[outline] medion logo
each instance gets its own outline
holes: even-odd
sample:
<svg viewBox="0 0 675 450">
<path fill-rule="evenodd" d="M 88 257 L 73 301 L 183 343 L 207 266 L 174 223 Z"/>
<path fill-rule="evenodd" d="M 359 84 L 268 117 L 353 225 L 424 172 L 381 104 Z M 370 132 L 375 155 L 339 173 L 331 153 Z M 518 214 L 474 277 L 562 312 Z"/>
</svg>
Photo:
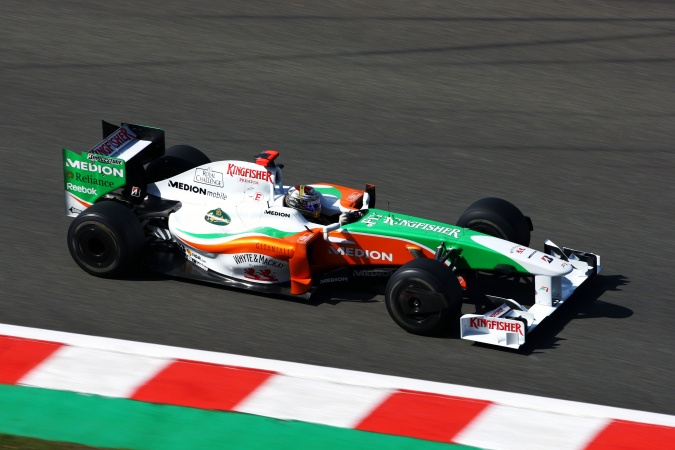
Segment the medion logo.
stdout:
<svg viewBox="0 0 675 450">
<path fill-rule="evenodd" d="M 66 162 L 66 166 L 76 168 L 85 171 L 100 173 L 104 175 L 110 175 L 120 177 L 124 177 L 124 170 L 120 168 L 115 168 L 107 166 L 103 166 L 85 161 L 74 160 L 67 158 Z"/>
<path fill-rule="evenodd" d="M 264 214 L 282 217 L 286 218 L 290 218 L 292 216 L 288 213 L 287 213 L 271 210 L 265 210 Z"/>
<path fill-rule="evenodd" d="M 336 283 L 345 282 L 349 281 L 349 278 L 345 276 L 341 277 L 334 277 L 321 279 L 320 284 L 332 283 Z"/>
<path fill-rule="evenodd" d="M 353 270 L 352 275 L 356 277 L 388 277 L 392 274 L 390 271 L 382 270 L 376 270 L 360 269 L 358 270 Z"/>
<path fill-rule="evenodd" d="M 194 186 L 181 182 L 177 182 L 170 180 L 169 183 L 169 187 L 199 194 L 203 195 L 207 195 L 207 190 L 204 188 Z"/>
<path fill-rule="evenodd" d="M 382 252 L 375 250 L 365 250 L 360 248 L 339 246 L 338 248 L 333 247 L 329 247 L 329 254 L 336 255 L 355 257 L 360 258 L 367 258 L 372 260 L 393 261 L 393 254 L 391 253 Z"/>
</svg>

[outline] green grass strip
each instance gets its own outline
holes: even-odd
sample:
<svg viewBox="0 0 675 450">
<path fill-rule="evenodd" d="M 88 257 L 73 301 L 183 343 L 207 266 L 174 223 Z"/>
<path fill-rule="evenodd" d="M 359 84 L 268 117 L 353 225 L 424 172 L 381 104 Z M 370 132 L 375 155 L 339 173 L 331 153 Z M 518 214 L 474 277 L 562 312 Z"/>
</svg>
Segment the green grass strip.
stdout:
<svg viewBox="0 0 675 450">
<path fill-rule="evenodd" d="M 127 399 L 116 399 L 68 392 L 18 386 L 0 385 L 0 433 L 57 441 L 74 442 L 90 446 L 113 448 L 177 450 L 192 449 L 281 449 L 306 450 L 320 448 L 327 450 L 340 449 L 440 450 L 467 449 L 472 447 L 456 445 L 293 421 L 286 421 L 238 413 L 205 410 L 140 402 Z"/>
</svg>

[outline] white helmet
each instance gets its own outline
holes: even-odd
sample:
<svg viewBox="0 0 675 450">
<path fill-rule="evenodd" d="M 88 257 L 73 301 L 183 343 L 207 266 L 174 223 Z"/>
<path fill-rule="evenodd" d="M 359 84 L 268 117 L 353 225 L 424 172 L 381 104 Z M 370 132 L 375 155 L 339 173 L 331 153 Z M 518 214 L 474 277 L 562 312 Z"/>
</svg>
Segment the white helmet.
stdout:
<svg viewBox="0 0 675 450">
<path fill-rule="evenodd" d="M 297 185 L 293 187 L 290 187 L 285 197 L 285 201 L 286 205 L 299 211 L 307 217 L 315 219 L 319 217 L 321 213 L 321 208 L 320 195 L 311 185 Z"/>
</svg>

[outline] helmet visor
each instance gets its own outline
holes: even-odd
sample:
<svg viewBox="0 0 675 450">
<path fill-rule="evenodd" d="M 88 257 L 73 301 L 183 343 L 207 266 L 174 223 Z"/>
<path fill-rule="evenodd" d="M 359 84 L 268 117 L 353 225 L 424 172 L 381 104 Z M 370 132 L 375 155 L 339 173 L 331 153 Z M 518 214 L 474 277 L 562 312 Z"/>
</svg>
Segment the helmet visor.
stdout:
<svg viewBox="0 0 675 450">
<path fill-rule="evenodd" d="M 316 218 L 320 216 L 321 210 L 321 204 L 319 199 L 300 199 L 298 202 L 300 206 L 303 213 L 311 217 Z"/>
</svg>

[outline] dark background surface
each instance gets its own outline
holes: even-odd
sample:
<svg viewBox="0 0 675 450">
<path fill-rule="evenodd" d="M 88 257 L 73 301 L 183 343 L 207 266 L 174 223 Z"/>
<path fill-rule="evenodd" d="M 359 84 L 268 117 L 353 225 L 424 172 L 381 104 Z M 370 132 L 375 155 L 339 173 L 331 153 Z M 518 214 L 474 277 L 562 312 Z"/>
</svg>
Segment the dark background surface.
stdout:
<svg viewBox="0 0 675 450">
<path fill-rule="evenodd" d="M 675 414 L 673 271 L 673 120 L 675 116 L 675 5 L 665 1 L 482 1 L 348 1 L 320 6 L 315 2 L 185 1 L 105 2 L 4 1 L 0 22 L 0 180 L 2 212 L 0 240 L 0 322 L 386 374 Z M 470 202 L 485 196 L 500 196 L 515 202 L 535 223 L 532 246 L 542 248 L 544 239 L 602 254 L 604 273 L 519 353 L 481 346 L 456 338 L 421 338 L 404 333 L 388 316 L 381 296 L 358 302 L 352 294 L 337 292 L 309 304 L 156 277 L 117 281 L 95 279 L 76 267 L 67 250 L 60 147 L 84 151 L 100 139 L 100 119 L 148 124 L 166 129 L 168 144 L 187 143 L 202 149 L 214 159 L 246 159 L 266 148 L 280 149 L 287 183 L 330 181 L 359 187 L 366 182 L 377 184 L 379 207 L 452 223 Z"/>
</svg>

